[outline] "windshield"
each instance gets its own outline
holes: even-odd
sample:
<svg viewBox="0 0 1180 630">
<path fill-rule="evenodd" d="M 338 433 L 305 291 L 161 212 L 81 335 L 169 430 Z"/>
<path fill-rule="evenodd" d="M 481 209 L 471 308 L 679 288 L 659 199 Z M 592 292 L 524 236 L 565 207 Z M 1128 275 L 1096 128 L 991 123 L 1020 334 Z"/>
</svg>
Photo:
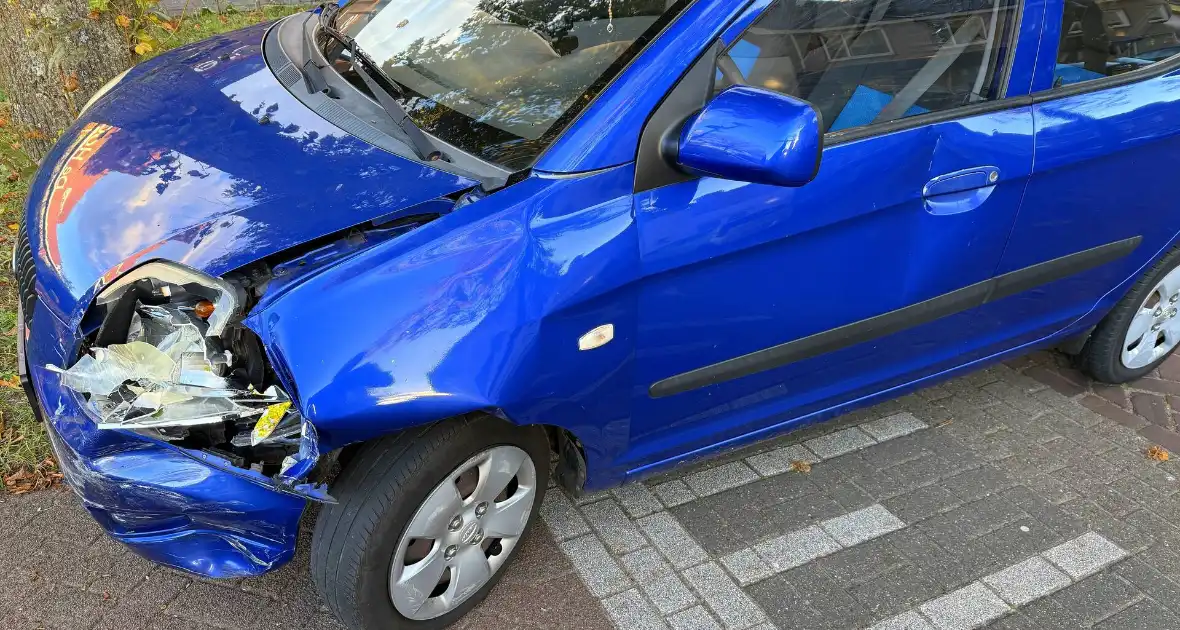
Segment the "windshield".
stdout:
<svg viewBox="0 0 1180 630">
<path fill-rule="evenodd" d="M 564 127 L 685 4 L 685 0 L 353 0 L 337 13 L 335 27 L 355 39 L 357 43 L 405 93 L 397 97 L 412 120 L 423 130 L 470 153 L 512 169 L 526 168 Z M 330 39 L 323 50 L 335 69 L 361 89 L 367 91 L 349 66 L 349 53 Z"/>
</svg>

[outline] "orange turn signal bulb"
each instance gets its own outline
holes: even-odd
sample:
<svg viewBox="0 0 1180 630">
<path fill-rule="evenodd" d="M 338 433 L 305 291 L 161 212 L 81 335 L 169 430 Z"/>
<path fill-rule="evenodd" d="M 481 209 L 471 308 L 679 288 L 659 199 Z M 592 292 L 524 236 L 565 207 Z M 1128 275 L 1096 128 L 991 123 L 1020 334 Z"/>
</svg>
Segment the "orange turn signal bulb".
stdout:
<svg viewBox="0 0 1180 630">
<path fill-rule="evenodd" d="M 200 300 L 195 306 L 194 311 L 196 315 L 202 319 L 208 319 L 213 313 L 215 309 L 213 303 L 207 300 Z"/>
</svg>

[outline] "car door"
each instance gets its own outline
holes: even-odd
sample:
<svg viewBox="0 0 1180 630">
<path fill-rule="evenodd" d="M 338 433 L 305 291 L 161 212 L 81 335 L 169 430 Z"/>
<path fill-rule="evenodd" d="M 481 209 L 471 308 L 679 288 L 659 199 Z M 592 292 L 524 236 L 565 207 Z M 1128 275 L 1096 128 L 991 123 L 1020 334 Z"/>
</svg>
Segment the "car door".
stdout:
<svg viewBox="0 0 1180 630">
<path fill-rule="evenodd" d="M 1031 343 L 1069 327 L 1080 332 L 1093 325 L 1124 293 L 1143 268 L 1174 241 L 1180 228 L 1180 207 L 1173 192 L 1176 159 L 1180 149 L 1180 18 L 1165 0 L 1116 0 L 1099 4 L 1086 0 L 1052 0 L 1048 5 L 1033 89 L 1036 160 L 1024 202 L 1000 268 L 1001 274 L 1035 265 L 1058 268 L 1058 278 L 987 306 L 981 311 L 1008 344 Z M 1149 350 L 1155 338 L 1123 349 L 1129 352 Z"/>
<path fill-rule="evenodd" d="M 1027 97 L 1039 27 L 1039 1 L 1020 6 L 1015 0 L 858 0 L 842 3 L 778 0 L 699 61 L 653 115 L 640 143 L 635 201 L 642 265 L 638 312 L 635 407 L 630 450 L 622 459 L 645 469 L 724 443 L 824 416 L 823 411 L 970 360 L 986 336 L 973 315 L 1000 260 L 1032 166 L 1032 116 Z M 658 146 L 682 116 L 725 87 L 738 82 L 776 90 L 810 101 L 819 112 L 827 128 L 821 166 L 814 180 L 797 189 L 677 175 L 660 160 Z"/>
</svg>

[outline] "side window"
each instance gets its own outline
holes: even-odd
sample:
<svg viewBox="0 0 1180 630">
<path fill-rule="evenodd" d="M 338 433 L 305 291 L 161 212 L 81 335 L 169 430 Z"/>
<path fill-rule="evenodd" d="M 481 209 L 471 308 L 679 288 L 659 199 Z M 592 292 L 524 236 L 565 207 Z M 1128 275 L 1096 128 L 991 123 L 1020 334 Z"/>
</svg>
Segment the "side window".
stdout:
<svg viewBox="0 0 1180 630">
<path fill-rule="evenodd" d="M 1171 5 L 1162 0 L 1065 0 L 1058 57 L 1054 75 L 1054 87 L 1120 74 L 1150 65 L 1180 52 L 1180 17 L 1174 17 Z"/>
<path fill-rule="evenodd" d="M 778 0 L 718 60 L 716 91 L 735 84 L 749 84 L 786 93 L 809 101 L 820 110 L 827 131 L 837 131 L 999 98 L 1002 70 L 1016 15 L 1014 0 Z"/>
</svg>

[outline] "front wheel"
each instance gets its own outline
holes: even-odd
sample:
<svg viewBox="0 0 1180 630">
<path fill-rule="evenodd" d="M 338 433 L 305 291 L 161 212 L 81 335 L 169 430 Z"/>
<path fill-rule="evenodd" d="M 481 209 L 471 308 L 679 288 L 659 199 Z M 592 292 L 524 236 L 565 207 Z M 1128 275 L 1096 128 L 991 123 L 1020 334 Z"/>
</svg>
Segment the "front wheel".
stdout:
<svg viewBox="0 0 1180 630">
<path fill-rule="evenodd" d="M 480 415 L 448 420 L 419 431 L 407 432 L 366 445 L 347 466 L 332 488 L 339 504 L 326 506 L 317 521 L 312 544 L 312 575 L 318 590 L 334 613 L 349 627 L 364 630 L 389 629 L 430 629 L 447 627 L 481 601 L 502 575 L 538 513 L 548 481 L 548 442 L 542 428 L 515 426 L 493 417 Z"/>
<path fill-rule="evenodd" d="M 1180 344 L 1180 246 L 1173 249 L 1144 274 L 1096 328 L 1078 358 L 1080 367 L 1098 381 L 1115 384 L 1131 381 L 1148 373 L 1165 360 Z"/>
</svg>

